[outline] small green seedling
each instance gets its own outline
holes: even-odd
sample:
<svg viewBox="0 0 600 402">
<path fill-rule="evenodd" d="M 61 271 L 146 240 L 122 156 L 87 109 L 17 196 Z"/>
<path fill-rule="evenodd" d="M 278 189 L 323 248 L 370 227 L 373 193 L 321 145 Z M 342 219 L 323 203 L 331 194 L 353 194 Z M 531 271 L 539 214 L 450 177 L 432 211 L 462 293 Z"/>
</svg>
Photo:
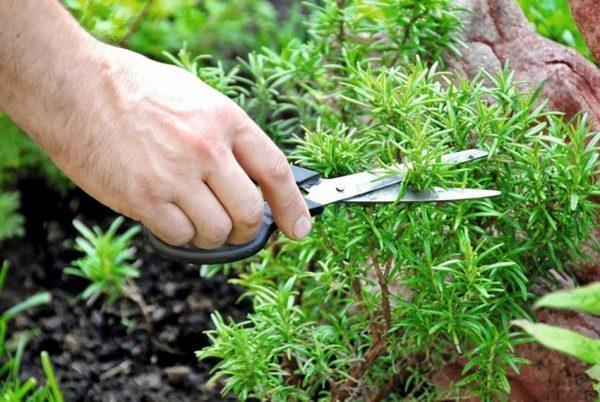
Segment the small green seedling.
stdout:
<svg viewBox="0 0 600 402">
<path fill-rule="evenodd" d="M 85 278 L 91 282 L 80 296 L 91 304 L 101 295 L 105 295 L 110 302 L 129 294 L 131 289 L 130 279 L 139 277 L 139 272 L 136 265 L 132 262 L 135 258 L 134 250 L 131 245 L 131 239 L 141 230 L 137 225 L 117 236 L 117 232 L 125 218 L 119 217 L 113 221 L 108 230 L 104 233 L 98 226 L 91 229 L 85 226 L 82 222 L 75 220 L 73 224 L 81 236 L 76 239 L 75 249 L 83 253 L 82 257 L 74 261 L 71 267 L 65 268 L 65 273 Z"/>
<path fill-rule="evenodd" d="M 540 323 L 535 323 L 524 320 L 517 320 L 512 322 L 523 329 L 537 341 L 547 347 L 575 357 L 582 361 L 594 365 L 586 372 L 596 383 L 594 387 L 600 397 L 600 340 L 589 338 L 573 331 Z M 546 295 L 536 302 L 535 306 L 571 310 L 600 315 L 600 281 L 580 288 L 557 291 Z"/>
</svg>

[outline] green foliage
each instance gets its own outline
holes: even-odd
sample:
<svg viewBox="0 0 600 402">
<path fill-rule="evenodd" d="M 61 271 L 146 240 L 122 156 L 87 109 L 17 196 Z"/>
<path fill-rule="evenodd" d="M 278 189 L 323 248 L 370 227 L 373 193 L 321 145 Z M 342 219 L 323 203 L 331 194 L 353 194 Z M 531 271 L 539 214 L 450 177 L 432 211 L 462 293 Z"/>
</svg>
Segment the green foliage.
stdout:
<svg viewBox="0 0 600 402">
<path fill-rule="evenodd" d="M 539 342 L 545 346 L 576 357 L 585 362 L 592 364 L 600 364 L 600 340 L 595 340 L 566 329 L 540 323 L 534 323 L 524 320 L 515 320 L 514 323 L 522 328 Z"/>
<path fill-rule="evenodd" d="M 161 55 L 164 50 L 172 51 L 179 48 L 186 42 L 196 52 L 215 54 L 221 57 L 230 57 L 266 45 L 276 45 L 278 27 L 274 10 L 268 1 L 260 0 L 88 0 L 64 0 L 65 4 L 74 14 L 84 27 L 101 39 L 125 45 L 133 50 L 156 57 Z"/>
<path fill-rule="evenodd" d="M 537 94 L 520 94 L 509 70 L 494 75 L 483 73 L 471 82 L 436 70 L 441 50 L 405 44 L 427 43 L 428 36 L 441 38 L 440 47 L 450 47 L 458 25 L 451 1 L 326 1 L 319 7 L 313 6 L 308 41 L 293 41 L 278 52 L 266 49 L 252 54 L 235 69 L 202 68 L 202 60 L 182 53 L 179 62 L 218 88 L 225 89 L 279 144 L 295 146 L 289 155 L 300 165 L 331 176 L 380 167 L 392 172 L 398 162 L 413 161 L 414 168 L 404 184 L 421 190 L 433 186 L 501 189 L 501 198 L 444 204 L 354 206 L 332 205 L 317 219 L 312 235 L 302 241 L 289 241 L 281 237 L 249 264 L 228 265 L 240 274 L 234 282 L 244 288 L 255 309 L 245 322 L 236 323 L 214 314 L 215 330 L 208 333 L 213 344 L 198 353 L 199 358 L 219 358 L 215 378 L 225 378 L 225 392 L 233 392 L 242 399 L 277 400 L 368 400 L 383 392 L 394 392 L 388 397 L 442 398 L 430 377 L 444 362 L 460 360 L 467 362 L 459 388 L 485 401 L 503 397 L 509 388 L 505 372 L 523 363 L 512 350 L 523 338 L 510 333 L 510 320 L 527 316 L 524 307 L 530 298 L 527 277 L 545 274 L 550 268 L 574 266 L 583 255 L 580 244 L 597 223 L 597 207 L 588 199 L 598 192 L 597 134 L 591 133 L 584 117 L 565 123 L 560 115 L 546 111 Z M 442 154 L 475 147 L 490 152 L 487 160 L 452 168 L 439 162 Z M 408 32 L 406 41 L 396 43 L 388 32 Z M 419 9 L 419 30 L 407 28 Z M 386 12 L 394 13 L 394 19 L 383 18 Z"/>
<path fill-rule="evenodd" d="M 42 352 L 41 358 L 46 378 L 46 384 L 39 388 L 34 378 L 30 378 L 24 381 L 20 377 L 20 369 L 27 337 L 23 335 L 16 339 L 7 339 L 7 330 L 8 324 L 17 314 L 43 304 L 50 302 L 52 296 L 46 291 L 35 295 L 18 304 L 11 307 L 0 315 L 0 402 L 62 402 L 63 398 L 53 372 L 49 357 L 46 352 Z M 0 271 L 0 293 L 3 287 L 7 277 L 9 269 L 8 263 L 4 262 Z M 17 344 L 15 352 L 8 345 L 12 342 Z"/>
<path fill-rule="evenodd" d="M 589 338 L 573 331 L 540 323 L 535 323 L 524 320 L 516 320 L 512 323 L 522 328 L 537 341 L 547 347 L 575 357 L 594 366 L 587 373 L 596 383 L 595 388 L 600 398 L 600 340 Z M 565 309 L 600 315 L 600 283 L 596 282 L 589 285 L 573 289 L 556 291 L 545 295 L 535 303 L 535 307 L 541 307 Z"/>
<path fill-rule="evenodd" d="M 559 309 L 566 309 L 600 315 L 600 283 L 592 283 L 592 284 L 578 288 L 567 290 L 562 290 L 549 293 L 540 298 L 535 304 L 536 307 L 545 307 Z"/>
<path fill-rule="evenodd" d="M 536 27 L 539 33 L 549 38 L 573 48 L 589 59 L 593 61 L 593 57 L 585 41 L 573 19 L 569 5 L 567 0 L 518 0 L 527 17 Z"/>
<path fill-rule="evenodd" d="M 24 219 L 17 211 L 19 206 L 19 194 L 14 192 L 9 193 L 0 193 L 0 222 L 2 223 L 0 226 L 0 243 L 3 241 L 13 237 L 22 236 L 24 233 L 23 227 Z"/>
<path fill-rule="evenodd" d="M 64 192 L 71 186 L 70 182 L 52 163 L 48 157 L 44 155 L 40 148 L 32 141 L 7 117 L 0 113 L 0 223 L 0 243 L 13 237 L 21 236 L 25 233 L 23 228 L 24 218 L 18 213 L 20 193 L 15 190 L 18 178 L 26 172 L 38 172 L 45 176 L 52 187 Z"/>
<path fill-rule="evenodd" d="M 83 257 L 72 262 L 72 267 L 65 268 L 64 273 L 81 277 L 90 281 L 89 285 L 82 293 L 80 297 L 91 302 L 104 293 L 110 303 L 120 297 L 127 296 L 130 291 L 129 280 L 139 277 L 138 269 L 132 262 L 136 256 L 130 240 L 141 230 L 137 225 L 118 235 L 117 232 L 124 219 L 123 217 L 117 217 L 107 231 L 103 232 L 99 227 L 95 227 L 91 230 L 79 221 L 75 220 L 73 224 L 81 236 L 76 239 L 75 249 L 83 253 Z"/>
<path fill-rule="evenodd" d="M 27 171 L 37 172 L 47 179 L 49 185 L 54 188 L 62 192 L 65 192 L 72 187 L 71 183 L 59 170 L 37 145 L 18 128 L 7 116 L 0 114 L 0 191 L 3 191 L 5 187 L 13 187 L 17 179 Z"/>
</svg>

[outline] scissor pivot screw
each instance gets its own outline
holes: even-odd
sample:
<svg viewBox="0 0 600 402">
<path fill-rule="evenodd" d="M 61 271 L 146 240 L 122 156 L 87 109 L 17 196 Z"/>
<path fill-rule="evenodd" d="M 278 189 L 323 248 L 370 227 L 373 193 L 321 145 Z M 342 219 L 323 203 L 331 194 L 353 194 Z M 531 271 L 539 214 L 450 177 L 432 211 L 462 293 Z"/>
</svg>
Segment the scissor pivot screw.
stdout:
<svg viewBox="0 0 600 402">
<path fill-rule="evenodd" d="M 338 192 L 344 192 L 345 190 L 346 189 L 342 186 L 337 186 L 336 189 Z"/>
</svg>

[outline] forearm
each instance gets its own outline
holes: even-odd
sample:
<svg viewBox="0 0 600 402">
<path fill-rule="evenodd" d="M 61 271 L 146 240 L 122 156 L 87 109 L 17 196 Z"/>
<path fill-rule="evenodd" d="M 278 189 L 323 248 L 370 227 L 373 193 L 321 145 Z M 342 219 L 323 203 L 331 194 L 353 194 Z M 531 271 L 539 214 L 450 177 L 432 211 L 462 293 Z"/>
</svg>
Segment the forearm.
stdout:
<svg viewBox="0 0 600 402">
<path fill-rule="evenodd" d="M 87 34 L 56 0 L 0 0 L 0 107 L 37 142 L 75 183 L 104 204 L 142 223 L 155 233 L 172 244 L 185 244 L 190 241 L 200 247 L 214 247 L 224 243 L 241 244 L 251 239 L 262 221 L 264 201 L 250 178 L 258 182 L 280 228 L 290 237 L 305 237 L 310 229 L 310 216 L 283 154 L 239 106 L 183 69 L 153 61 L 132 52 L 102 44 Z"/>
<path fill-rule="evenodd" d="M 0 0 L 0 109 L 6 113 L 44 148 L 53 156 L 60 154 L 62 141 L 56 138 L 68 131 L 77 131 L 78 109 L 85 108 L 90 99 L 83 96 L 82 86 L 88 86 L 92 89 L 90 69 L 96 64 L 94 55 L 97 42 L 85 32 L 57 0 Z"/>
</svg>

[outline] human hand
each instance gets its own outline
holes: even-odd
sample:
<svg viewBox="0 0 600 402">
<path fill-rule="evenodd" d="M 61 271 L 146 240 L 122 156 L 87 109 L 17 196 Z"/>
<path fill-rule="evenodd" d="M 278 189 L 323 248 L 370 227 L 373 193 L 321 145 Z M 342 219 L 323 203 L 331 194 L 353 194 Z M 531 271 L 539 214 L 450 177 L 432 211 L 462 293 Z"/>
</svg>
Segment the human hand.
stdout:
<svg viewBox="0 0 600 402">
<path fill-rule="evenodd" d="M 36 141 L 74 182 L 105 205 L 143 224 L 166 242 L 175 245 L 191 244 L 203 248 L 214 248 L 224 243 L 239 244 L 251 240 L 258 228 L 263 215 L 263 199 L 250 178 L 259 184 L 280 229 L 289 237 L 300 238 L 307 235 L 311 226 L 310 215 L 283 154 L 260 129 L 235 103 L 183 69 L 153 61 L 135 53 L 103 44 L 86 33 L 57 1 L 21 0 L 0 4 L 0 19 L 5 29 L 0 31 L 0 107 Z"/>
<path fill-rule="evenodd" d="M 139 220 L 155 234 L 170 244 L 181 245 L 190 242 L 200 248 L 214 248 L 224 243 L 241 244 L 251 240 L 260 225 L 263 213 L 263 199 L 250 177 L 259 184 L 280 229 L 291 238 L 303 238 L 310 230 L 310 215 L 292 176 L 285 156 L 250 118 L 235 103 L 183 69 L 155 62 L 132 52 L 100 44 L 96 49 L 101 72 L 88 80 L 97 83 L 89 94 L 86 110 L 72 117 L 80 121 L 67 137 L 70 146 L 54 156 L 57 163 L 72 180 L 97 199 L 117 211 L 135 220 Z"/>
</svg>

